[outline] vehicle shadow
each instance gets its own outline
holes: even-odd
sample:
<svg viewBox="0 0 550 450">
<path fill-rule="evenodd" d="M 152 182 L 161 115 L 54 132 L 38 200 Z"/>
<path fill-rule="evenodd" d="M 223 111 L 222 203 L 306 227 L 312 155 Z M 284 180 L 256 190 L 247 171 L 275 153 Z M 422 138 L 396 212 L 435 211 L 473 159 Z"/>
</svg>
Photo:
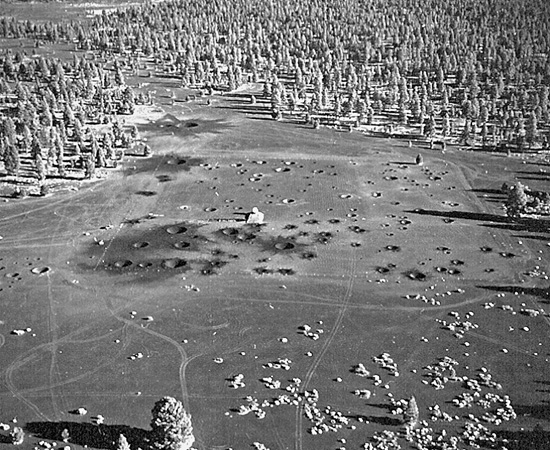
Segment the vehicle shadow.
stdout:
<svg viewBox="0 0 550 450">
<path fill-rule="evenodd" d="M 123 434 L 132 448 L 148 448 L 150 431 L 124 425 L 96 425 L 91 423 L 69 422 L 61 421 L 63 422 L 28 422 L 25 428 L 27 432 L 39 438 L 51 440 L 56 440 L 61 441 L 63 431 L 67 430 L 69 435 L 68 442 L 77 445 L 91 447 L 99 449 L 113 449 L 120 435 Z"/>
</svg>

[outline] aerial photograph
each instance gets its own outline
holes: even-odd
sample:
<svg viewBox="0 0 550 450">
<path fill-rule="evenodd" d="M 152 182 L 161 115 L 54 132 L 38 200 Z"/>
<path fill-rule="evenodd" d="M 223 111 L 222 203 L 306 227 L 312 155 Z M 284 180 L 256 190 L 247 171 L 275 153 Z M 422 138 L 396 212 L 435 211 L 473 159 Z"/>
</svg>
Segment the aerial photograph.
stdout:
<svg viewBox="0 0 550 450">
<path fill-rule="evenodd" d="M 0 0 L 0 449 L 41 450 L 550 450 L 550 0 Z"/>
</svg>

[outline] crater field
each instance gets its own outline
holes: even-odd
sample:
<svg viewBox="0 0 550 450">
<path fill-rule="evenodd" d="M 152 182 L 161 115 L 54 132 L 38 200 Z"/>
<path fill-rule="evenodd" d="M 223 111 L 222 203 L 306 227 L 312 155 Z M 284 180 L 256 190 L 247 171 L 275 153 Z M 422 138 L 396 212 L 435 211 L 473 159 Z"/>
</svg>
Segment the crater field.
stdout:
<svg viewBox="0 0 550 450">
<path fill-rule="evenodd" d="M 152 122 L 138 116 L 137 124 L 153 150 L 152 157 L 131 157 L 109 178 L 49 197 L 7 201 L 0 204 L 0 294 L 1 422 L 17 418 L 31 435 L 28 446 L 41 440 L 60 441 L 61 430 L 69 430 L 71 448 L 109 448 L 122 431 L 133 444 L 148 427 L 153 402 L 166 395 L 177 396 L 192 415 L 196 449 L 250 448 L 259 441 L 269 449 L 360 449 L 370 436 L 390 429 L 404 441 L 399 400 L 415 396 L 423 419 L 436 436 L 461 436 L 465 422 L 476 418 L 500 439 L 512 439 L 537 425 L 548 430 L 549 297 L 548 266 L 548 222 L 514 221 L 504 216 L 500 203 L 480 194 L 515 179 L 519 171 L 536 170 L 529 160 L 450 148 L 444 153 L 391 140 L 326 129 L 317 130 L 269 120 L 255 120 L 198 102 L 183 111 L 166 104 L 162 118 Z M 246 224 L 246 217 L 255 205 L 265 214 L 265 224 Z M 99 434 L 88 418 L 100 414 L 106 418 Z M 425 160 L 422 166 L 413 163 L 419 151 Z M 85 407 L 87 417 L 73 413 Z"/>
</svg>

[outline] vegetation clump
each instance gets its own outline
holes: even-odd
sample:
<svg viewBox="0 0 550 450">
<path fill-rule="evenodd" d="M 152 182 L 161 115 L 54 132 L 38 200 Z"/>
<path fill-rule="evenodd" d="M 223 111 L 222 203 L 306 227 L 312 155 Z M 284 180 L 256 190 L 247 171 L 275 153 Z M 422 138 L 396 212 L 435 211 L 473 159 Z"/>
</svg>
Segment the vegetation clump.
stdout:
<svg viewBox="0 0 550 450">
<path fill-rule="evenodd" d="M 151 426 L 152 430 L 151 434 L 153 447 L 160 450 L 186 450 L 190 449 L 195 440 L 192 427 L 190 414 L 187 413 L 182 403 L 173 397 L 166 396 L 156 402 L 152 411 L 152 415 Z"/>
<path fill-rule="evenodd" d="M 546 216 L 550 215 L 550 192 L 532 190 L 528 187 L 520 182 L 516 182 L 515 184 L 508 186 L 507 184 L 503 185 L 503 190 L 507 195 L 507 199 L 504 206 L 506 211 L 507 216 L 515 218 L 521 217 L 523 215 L 542 215 Z"/>
</svg>

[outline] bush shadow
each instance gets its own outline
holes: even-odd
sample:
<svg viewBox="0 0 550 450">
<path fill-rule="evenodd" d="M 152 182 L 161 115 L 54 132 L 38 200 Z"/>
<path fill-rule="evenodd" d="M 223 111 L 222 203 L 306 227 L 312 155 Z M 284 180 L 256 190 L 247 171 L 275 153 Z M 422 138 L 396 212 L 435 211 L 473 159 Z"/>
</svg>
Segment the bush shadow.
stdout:
<svg viewBox="0 0 550 450">
<path fill-rule="evenodd" d="M 550 447 L 550 432 L 543 430 L 541 426 L 536 425 L 532 431 L 522 430 L 524 431 L 513 431 L 505 430 L 495 432 L 500 440 L 507 440 L 506 448 L 510 450 L 548 450 Z"/>
<path fill-rule="evenodd" d="M 31 422 L 27 424 L 25 428 L 27 432 L 37 437 L 44 439 L 62 441 L 61 433 L 66 429 L 69 434 L 68 442 L 77 445 L 91 447 L 99 449 L 113 449 L 120 435 L 123 434 L 132 448 L 147 448 L 149 444 L 150 431 L 124 425 L 96 425 L 91 423 L 69 422 Z"/>
</svg>

